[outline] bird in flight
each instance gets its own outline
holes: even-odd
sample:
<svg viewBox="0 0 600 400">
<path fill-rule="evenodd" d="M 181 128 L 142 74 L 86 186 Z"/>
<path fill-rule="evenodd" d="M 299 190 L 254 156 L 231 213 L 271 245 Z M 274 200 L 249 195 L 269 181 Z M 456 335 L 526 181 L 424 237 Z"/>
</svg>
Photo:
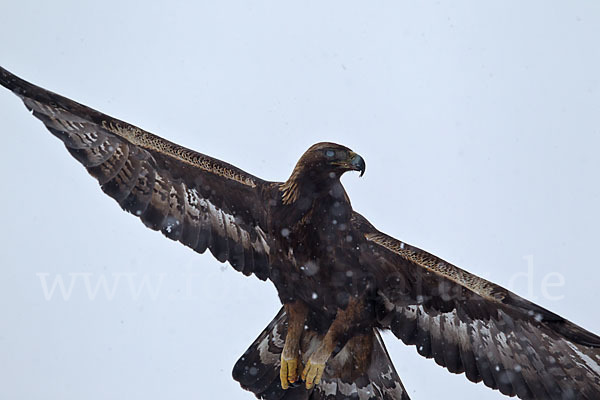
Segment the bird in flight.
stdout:
<svg viewBox="0 0 600 400">
<path fill-rule="evenodd" d="M 283 307 L 235 364 L 232 377 L 260 399 L 368 399 L 405 400 L 410 399 L 385 349 L 380 332 L 387 330 L 437 364 L 509 396 L 539 400 L 600 400 L 600 337 L 498 285 L 474 275 L 435 256 L 381 232 L 354 209 L 339 179 L 347 171 L 365 172 L 365 160 L 351 149 L 335 143 L 317 143 L 304 152 L 286 182 L 268 182 L 221 161 L 188 149 L 23 80 L 0 67 L 0 84 L 13 92 L 99 183 L 102 191 L 115 200 L 122 209 L 138 217 L 148 227 L 203 254 L 208 249 L 219 262 L 227 262 L 241 273 L 274 283 Z"/>
</svg>

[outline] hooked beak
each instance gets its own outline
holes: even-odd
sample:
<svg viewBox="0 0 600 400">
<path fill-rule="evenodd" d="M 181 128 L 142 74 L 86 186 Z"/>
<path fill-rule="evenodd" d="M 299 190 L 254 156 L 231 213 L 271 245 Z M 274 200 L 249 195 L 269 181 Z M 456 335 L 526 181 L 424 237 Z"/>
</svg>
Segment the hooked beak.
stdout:
<svg viewBox="0 0 600 400">
<path fill-rule="evenodd" d="M 366 169 L 366 165 L 364 159 L 359 155 L 351 151 L 350 156 L 350 165 L 354 171 L 360 171 L 360 175 L 358 176 L 362 177 L 363 176 Z"/>
</svg>

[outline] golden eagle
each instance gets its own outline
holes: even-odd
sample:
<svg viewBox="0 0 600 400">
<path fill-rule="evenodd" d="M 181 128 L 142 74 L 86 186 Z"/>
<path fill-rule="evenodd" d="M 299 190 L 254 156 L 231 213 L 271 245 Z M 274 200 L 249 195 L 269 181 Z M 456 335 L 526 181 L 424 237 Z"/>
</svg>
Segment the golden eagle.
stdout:
<svg viewBox="0 0 600 400">
<path fill-rule="evenodd" d="M 363 158 L 346 147 L 332 143 L 318 143 L 306 150 L 286 182 L 267 182 L 226 163 L 188 149 L 27 82 L 0 68 L 0 83 L 21 98 L 29 110 L 64 144 L 69 152 L 98 180 L 102 190 L 125 210 L 139 217 L 146 226 L 203 254 L 207 249 L 221 262 L 228 261 L 237 271 L 273 282 L 284 307 L 233 367 L 233 378 L 261 399 L 409 399 L 378 333 L 386 329 L 452 373 L 464 373 L 467 379 L 522 399 L 600 399 L 600 338 L 567 320 L 508 291 L 428 253 L 380 232 L 353 209 L 339 178 L 347 171 L 366 171 Z"/>
</svg>

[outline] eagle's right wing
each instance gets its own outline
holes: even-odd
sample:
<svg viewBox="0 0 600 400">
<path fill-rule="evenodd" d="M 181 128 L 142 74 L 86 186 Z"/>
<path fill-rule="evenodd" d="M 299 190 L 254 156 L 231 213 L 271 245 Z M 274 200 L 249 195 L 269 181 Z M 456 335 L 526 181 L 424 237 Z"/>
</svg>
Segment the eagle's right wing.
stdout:
<svg viewBox="0 0 600 400">
<path fill-rule="evenodd" d="M 234 268 L 249 276 L 252 272 L 263 281 L 270 276 L 269 255 L 274 245 L 267 233 L 266 194 L 269 184 L 233 166 L 170 142 L 134 126 L 106 115 L 69 99 L 31 84 L 0 68 L 0 83 L 17 95 L 50 132 L 63 141 L 67 149 L 98 181 L 103 191 L 118 202 L 123 209 L 139 217 L 146 226 L 201 253 L 208 248 L 220 262 L 229 261 Z"/>
<path fill-rule="evenodd" d="M 457 267 L 429 253 L 380 232 L 356 212 L 353 219 L 354 226 L 365 239 L 360 249 L 361 265 L 368 266 L 375 273 L 377 282 L 378 320 L 382 327 L 388 328 L 408 345 L 415 345 L 420 355 L 433 359 L 453 373 L 464 373 L 472 382 L 480 382 L 507 395 L 530 400 L 600 400 L 600 337 L 549 311 L 520 297 L 504 288 Z"/>
</svg>

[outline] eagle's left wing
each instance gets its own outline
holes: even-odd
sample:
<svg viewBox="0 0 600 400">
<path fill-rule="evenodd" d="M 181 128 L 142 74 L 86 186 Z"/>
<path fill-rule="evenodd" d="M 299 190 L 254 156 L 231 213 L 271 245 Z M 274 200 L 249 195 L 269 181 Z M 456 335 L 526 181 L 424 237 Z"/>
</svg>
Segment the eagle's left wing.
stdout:
<svg viewBox="0 0 600 400">
<path fill-rule="evenodd" d="M 266 203 L 271 184 L 226 163 L 175 144 L 127 123 L 106 115 L 74 101 L 29 83 L 0 68 L 0 84 L 19 96 L 34 116 L 42 121 L 49 131 L 62 141 L 71 155 L 85 167 L 89 173 L 97 179 L 103 191 L 119 203 L 123 209 L 139 217 L 146 226 L 201 253 L 208 248 L 220 262 L 228 261 L 238 270 L 249 276 L 253 273 L 263 280 L 268 278 L 270 273 L 269 256 L 275 245 L 268 235 Z"/>
<path fill-rule="evenodd" d="M 464 373 L 470 381 L 480 382 L 509 396 L 516 395 L 523 399 L 550 400 L 580 399 L 591 400 L 600 399 L 600 337 L 549 311 L 501 287 L 461 269 L 437 257 L 378 231 L 364 218 L 355 212 L 353 219 L 354 229 L 360 231 L 365 240 L 360 248 L 360 262 L 374 273 L 377 284 L 377 317 L 381 327 L 389 329 L 407 344 L 416 345 L 418 353 L 428 358 L 434 358 L 437 363 L 454 373 Z"/>
</svg>

